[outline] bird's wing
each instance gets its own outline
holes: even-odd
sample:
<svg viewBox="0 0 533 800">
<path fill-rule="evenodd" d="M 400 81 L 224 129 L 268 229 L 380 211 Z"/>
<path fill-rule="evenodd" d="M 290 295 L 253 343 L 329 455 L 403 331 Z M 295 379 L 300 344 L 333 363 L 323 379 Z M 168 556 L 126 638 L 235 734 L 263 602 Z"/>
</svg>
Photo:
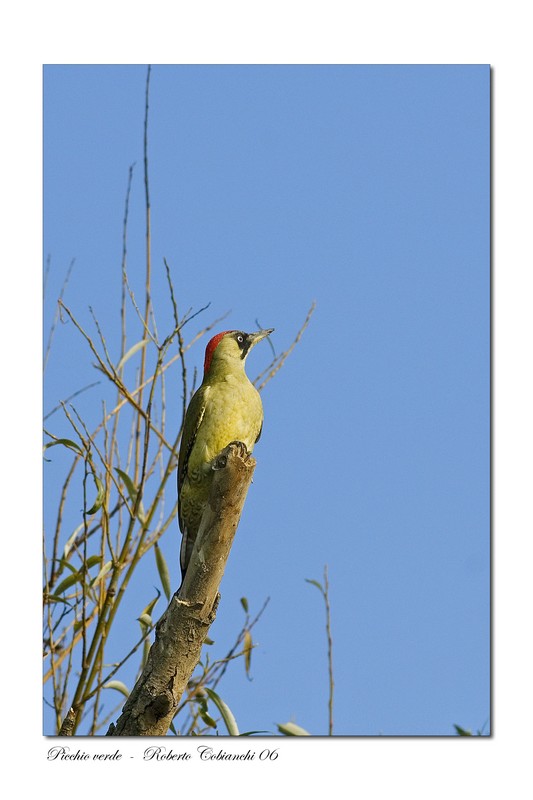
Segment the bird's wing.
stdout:
<svg viewBox="0 0 533 800">
<path fill-rule="evenodd" d="M 196 439 L 197 434 L 205 413 L 209 391 L 209 387 L 200 386 L 192 398 L 186 413 L 179 454 L 177 479 L 178 487 L 178 492 L 180 492 L 187 470 L 189 458 Z"/>
</svg>

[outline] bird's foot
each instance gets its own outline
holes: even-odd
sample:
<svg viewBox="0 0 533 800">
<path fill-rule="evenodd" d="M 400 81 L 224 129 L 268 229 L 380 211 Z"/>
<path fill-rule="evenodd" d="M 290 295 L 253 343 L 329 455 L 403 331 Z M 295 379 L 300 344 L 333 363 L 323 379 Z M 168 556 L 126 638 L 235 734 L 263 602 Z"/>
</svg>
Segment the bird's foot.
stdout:
<svg viewBox="0 0 533 800">
<path fill-rule="evenodd" d="M 239 456 L 244 459 L 249 455 L 248 450 L 246 446 L 243 442 L 239 441 L 233 441 L 227 446 L 236 446 L 237 450 Z"/>
<path fill-rule="evenodd" d="M 235 447 L 239 456 L 244 460 L 249 456 L 248 450 L 245 444 L 239 441 L 232 441 L 227 446 L 213 461 L 211 466 L 213 470 L 216 470 L 225 468 L 227 463 L 227 450 L 231 447 Z"/>
</svg>

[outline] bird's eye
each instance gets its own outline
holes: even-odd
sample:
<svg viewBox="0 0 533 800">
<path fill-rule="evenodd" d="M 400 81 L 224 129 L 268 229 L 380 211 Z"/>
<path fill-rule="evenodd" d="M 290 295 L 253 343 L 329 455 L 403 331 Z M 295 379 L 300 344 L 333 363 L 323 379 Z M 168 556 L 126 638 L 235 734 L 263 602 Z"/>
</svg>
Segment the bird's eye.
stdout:
<svg viewBox="0 0 533 800">
<path fill-rule="evenodd" d="M 244 341 L 244 338 L 242 334 L 238 334 L 237 336 L 237 340 L 241 345 Z"/>
</svg>

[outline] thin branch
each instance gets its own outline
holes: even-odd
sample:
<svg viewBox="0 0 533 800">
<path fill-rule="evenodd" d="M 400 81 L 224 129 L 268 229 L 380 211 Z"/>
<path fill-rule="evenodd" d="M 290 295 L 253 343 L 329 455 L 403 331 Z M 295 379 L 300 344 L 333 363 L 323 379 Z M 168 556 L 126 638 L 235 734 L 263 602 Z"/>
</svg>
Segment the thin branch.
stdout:
<svg viewBox="0 0 533 800">
<path fill-rule="evenodd" d="M 326 564 L 324 570 L 324 595 L 326 610 L 326 627 L 328 646 L 328 661 L 329 683 L 328 715 L 329 721 L 329 736 L 333 735 L 333 707 L 334 685 L 333 669 L 332 646 L 331 621 L 331 612 L 329 600 L 329 592 L 328 569 Z"/>
<path fill-rule="evenodd" d="M 82 456 L 75 456 L 73 462 L 64 482 L 61 492 L 54 535 L 52 549 L 52 554 L 50 562 L 50 573 L 49 584 L 52 588 L 59 573 L 56 568 L 58 561 L 58 555 L 59 541 L 62 525 L 64 509 L 66 504 L 68 488 L 72 479 L 79 460 Z"/>
<path fill-rule="evenodd" d="M 137 304 L 134 293 L 130 286 L 127 276 L 124 278 L 130 299 L 140 321 L 144 331 L 143 338 L 149 338 L 157 347 L 157 340 L 150 330 L 148 320 L 144 318 L 142 313 Z"/>
<path fill-rule="evenodd" d="M 268 343 L 272 351 L 273 356 L 275 361 L 276 357 L 277 359 L 274 346 L 269 335 L 267 338 Z M 258 320 L 256 317 L 255 322 L 256 325 L 259 330 L 263 330 L 264 328 Z"/>
<path fill-rule="evenodd" d="M 185 357 L 185 351 L 186 349 L 182 333 L 182 327 L 196 316 L 208 308 L 210 304 L 204 307 L 194 314 L 189 317 L 190 309 L 186 314 L 182 323 L 180 325 L 176 300 L 175 299 L 172 279 L 168 263 L 165 257 L 164 261 L 173 309 L 176 328 L 178 339 L 178 356 L 181 362 L 182 386 L 182 417 L 180 429 L 182 429 L 184 424 L 188 402 L 187 371 Z"/>
<path fill-rule="evenodd" d="M 128 180 L 126 192 L 123 225 L 123 234 L 122 261 L 121 265 L 122 283 L 121 310 L 121 359 L 126 351 L 126 302 L 127 270 L 127 237 L 129 210 L 129 202 L 133 176 L 134 163 L 129 167 L 128 176 Z"/>
<path fill-rule="evenodd" d="M 155 627 L 155 622 L 153 624 L 147 627 L 146 631 L 139 640 L 121 661 L 115 665 L 115 666 L 100 682 L 90 693 L 83 698 L 83 702 L 85 703 L 95 696 L 101 688 L 105 688 L 105 684 L 111 679 L 138 649 L 145 641 Z"/>
<path fill-rule="evenodd" d="M 69 654 L 82 638 L 83 633 L 80 628 L 74 635 L 68 646 L 62 649 L 60 653 L 52 659 L 50 668 L 43 677 L 43 684 L 47 682 L 56 669 L 60 666 L 62 662 Z M 85 625 L 88 626 L 93 620 L 98 610 L 98 606 L 94 606 L 89 617 L 86 618 Z M 74 629 L 76 621 L 75 619 L 72 623 L 72 628 Z"/>
<path fill-rule="evenodd" d="M 90 336 L 85 331 L 77 321 L 72 313 L 66 305 L 61 300 L 58 301 L 60 305 L 66 312 L 76 327 L 86 340 L 90 348 L 97 360 L 100 369 L 111 381 L 115 382 L 120 381 L 114 369 L 110 372 L 105 363 L 99 354 Z"/>
<path fill-rule="evenodd" d="M 84 430 L 88 441 L 96 452 L 106 473 L 113 483 L 118 493 L 123 504 L 126 508 L 130 516 L 135 516 L 135 510 L 130 507 L 128 499 L 122 490 L 119 483 L 113 474 L 113 472 L 110 465 L 96 444 L 95 439 L 91 436 L 85 423 L 74 406 L 71 403 L 71 407 Z M 108 540 L 108 543 L 113 561 L 117 561 L 110 542 Z"/>
<path fill-rule="evenodd" d="M 149 91 L 150 87 L 151 65 L 148 65 L 146 82 L 145 97 L 144 140 L 143 144 L 144 166 L 145 200 L 146 232 L 146 265 L 145 288 L 145 310 L 144 317 L 145 323 L 143 339 L 149 337 L 148 323 L 150 318 L 151 298 L 151 214 L 149 188 L 148 149 Z M 134 482 L 138 483 L 139 476 L 138 472 L 141 459 L 141 417 L 137 421 L 137 425 L 135 434 L 136 438 L 134 469 Z M 144 383 L 146 362 L 146 347 L 141 352 L 139 383 Z M 142 390 L 139 394 L 139 403 L 142 407 Z"/>
<path fill-rule="evenodd" d="M 168 285 L 169 285 L 170 296 L 171 302 L 173 309 L 175 325 L 176 329 L 180 328 L 177 306 L 174 294 L 173 284 L 172 280 L 169 266 L 166 258 L 163 259 L 166 271 Z"/>
<path fill-rule="evenodd" d="M 46 369 L 47 363 L 51 349 L 52 342 L 55 332 L 60 314 L 60 309 L 62 304 L 62 300 L 71 275 L 75 260 L 76 259 L 72 259 L 69 266 L 61 288 L 52 325 L 50 329 L 49 335 L 43 366 L 43 371 Z M 48 264 L 47 275 L 49 270 L 49 260 Z"/>
<path fill-rule="evenodd" d="M 324 598 L 326 614 L 326 629 L 328 648 L 328 664 L 329 686 L 328 711 L 328 725 L 329 735 L 333 735 L 333 703 L 334 685 L 333 670 L 332 647 L 331 622 L 331 612 L 329 600 L 329 586 L 327 565 L 324 566 L 324 586 L 315 580 L 309 579 L 305 581 L 317 587 Z"/>
<path fill-rule="evenodd" d="M 120 378 L 113 366 L 110 371 L 96 349 L 92 340 L 77 321 L 71 311 L 62 303 L 62 308 L 64 308 L 76 327 L 87 341 L 91 350 L 97 359 L 98 363 L 97 366 L 106 376 L 119 390 L 127 402 L 129 402 L 143 419 L 147 419 L 147 414 L 140 404 L 142 389 L 151 382 L 154 378 L 153 376 L 136 388 L 132 395 Z M 165 441 L 162 435 L 148 419 L 148 422 L 154 432 L 162 441 L 165 446 L 170 449 L 170 445 Z M 110 413 L 108 417 L 118 411 L 121 406 L 120 404 Z M 134 394 L 139 394 L 139 403 L 134 398 Z M 95 433 L 101 429 L 102 423 L 96 429 Z"/>
<path fill-rule="evenodd" d="M 100 384 L 102 381 L 97 381 L 83 387 L 72 394 L 63 401 L 62 402 L 66 404 L 67 403 L 84 392 Z M 43 417 L 43 421 L 45 421 L 56 412 L 61 409 L 61 403 L 56 406 L 49 412 Z"/>
<path fill-rule="evenodd" d="M 50 272 L 51 262 L 51 258 L 50 253 L 46 259 L 44 276 L 43 281 L 43 300 L 45 299 L 48 280 Z"/>
<path fill-rule="evenodd" d="M 102 346 L 107 362 L 112 373 L 116 374 L 115 368 L 108 352 L 106 342 L 101 329 L 98 321 L 92 307 L 89 305 L 89 311 L 92 317 L 96 327 Z"/>
<path fill-rule="evenodd" d="M 310 321 L 312 315 L 316 307 L 316 302 L 313 301 L 306 318 L 302 326 L 298 332 L 293 342 L 289 348 L 274 359 L 266 369 L 256 377 L 253 383 L 260 392 L 281 368 L 286 360 L 300 340 L 304 332 Z M 267 377 L 260 383 L 259 383 L 265 375 Z"/>
<path fill-rule="evenodd" d="M 244 625 L 235 643 L 224 658 L 218 661 L 213 663 L 211 669 L 214 669 L 216 665 L 223 665 L 218 675 L 215 674 L 211 676 L 213 681 L 212 686 L 215 688 L 223 676 L 227 668 L 227 664 L 226 661 L 233 657 L 237 649 L 242 642 L 246 631 L 250 631 L 257 623 L 264 612 L 271 598 L 267 597 L 261 608 L 250 624 Z"/>
</svg>

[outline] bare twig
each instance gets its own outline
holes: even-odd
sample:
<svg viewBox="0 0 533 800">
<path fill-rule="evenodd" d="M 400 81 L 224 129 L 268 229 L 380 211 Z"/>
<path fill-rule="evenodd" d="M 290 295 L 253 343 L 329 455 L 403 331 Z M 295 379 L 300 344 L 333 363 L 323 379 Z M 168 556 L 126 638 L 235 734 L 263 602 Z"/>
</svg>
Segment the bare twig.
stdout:
<svg viewBox="0 0 533 800">
<path fill-rule="evenodd" d="M 85 386 L 70 395 L 62 402 L 66 404 L 67 403 L 84 392 L 100 384 L 100 381 L 96 381 Z M 45 421 L 61 408 L 61 403 L 56 406 L 49 412 L 43 417 L 43 421 Z"/>
<path fill-rule="evenodd" d="M 170 449 L 170 445 L 165 441 L 160 431 L 154 426 L 141 405 L 141 396 L 142 390 L 154 380 L 153 376 L 136 388 L 132 395 L 127 388 L 112 365 L 109 369 L 99 354 L 91 338 L 80 325 L 70 310 L 62 302 L 60 307 L 64 308 L 76 327 L 84 337 L 98 362 L 97 366 L 112 383 L 113 382 L 128 403 L 137 411 L 140 418 L 148 420 L 150 426 L 166 447 Z M 109 413 L 108 418 L 120 408 L 120 403 L 115 410 Z M 133 398 L 137 394 L 140 396 L 138 402 Z M 101 429 L 102 425 L 98 425 L 97 431 Z"/>
<path fill-rule="evenodd" d="M 324 598 L 326 614 L 326 629 L 328 648 L 328 664 L 329 686 L 328 709 L 328 727 L 329 735 L 333 735 L 333 706 L 334 684 L 333 669 L 332 646 L 331 621 L 331 612 L 329 600 L 329 586 L 327 565 L 324 566 L 324 585 L 315 580 L 306 579 L 307 582 L 317 587 Z"/>
<path fill-rule="evenodd" d="M 46 349 L 43 367 L 43 372 L 46 368 L 49 356 L 54 335 L 59 317 L 62 300 L 70 278 L 75 261 L 75 259 L 72 259 L 69 266 L 61 288 L 52 325 L 50 329 L 48 341 Z M 48 275 L 50 261 L 48 261 L 48 266 L 47 273 Z"/>
<path fill-rule="evenodd" d="M 43 281 L 43 301 L 45 297 L 47 285 L 50 272 L 51 262 L 51 258 L 50 253 L 46 259 L 45 265 L 45 269 Z"/>
<path fill-rule="evenodd" d="M 127 237 L 129 210 L 129 204 L 133 175 L 134 163 L 129 167 L 128 176 L 128 180 L 126 192 L 123 225 L 123 236 L 122 259 L 121 267 L 122 281 L 121 312 L 121 359 L 126 351 L 126 302 L 127 270 Z"/>
<path fill-rule="evenodd" d="M 332 647 L 331 620 L 331 612 L 329 600 L 329 591 L 328 572 L 327 565 L 324 566 L 324 597 L 326 609 L 326 626 L 328 646 L 328 661 L 329 683 L 328 718 L 329 716 L 329 735 L 333 735 L 333 705 L 334 685 L 333 670 Z"/>
<path fill-rule="evenodd" d="M 142 636 L 127 654 L 114 667 L 89 694 L 84 697 L 83 702 L 87 702 L 95 696 L 101 688 L 105 688 L 105 684 L 109 682 L 109 681 L 129 659 L 139 648 L 146 640 L 155 627 L 155 622 L 152 625 L 148 626 Z"/>
<path fill-rule="evenodd" d="M 148 325 L 150 317 L 151 301 L 151 215 L 149 185 L 148 154 L 148 130 L 149 108 L 149 96 L 151 69 L 150 64 L 147 69 L 145 97 L 144 136 L 143 147 L 144 169 L 145 199 L 145 216 L 146 264 L 145 287 L 145 303 L 143 340 L 150 336 Z M 139 415 L 135 431 L 134 483 L 139 483 L 139 470 L 142 458 L 141 453 L 141 419 Z M 141 351 L 139 379 L 139 384 L 143 384 L 145 379 L 146 357 L 146 346 Z M 139 406 L 143 406 L 143 394 L 142 389 L 139 393 Z"/>
<path fill-rule="evenodd" d="M 235 643 L 223 659 L 213 663 L 212 668 L 214 674 L 213 674 L 208 677 L 213 681 L 211 685 L 215 687 L 217 686 L 227 669 L 227 662 L 233 657 L 241 643 L 243 642 L 246 631 L 250 631 L 257 623 L 263 614 L 270 600 L 268 596 L 261 608 L 253 620 L 249 623 L 245 625 L 239 634 Z"/>
<path fill-rule="evenodd" d="M 286 360 L 300 340 L 304 331 L 308 325 L 312 315 L 316 307 L 316 302 L 313 301 L 306 318 L 290 347 L 275 358 L 267 368 L 254 379 L 253 383 L 257 388 L 260 392 L 266 385 L 282 367 Z M 261 379 L 266 375 L 266 378 L 260 383 Z"/>
</svg>

